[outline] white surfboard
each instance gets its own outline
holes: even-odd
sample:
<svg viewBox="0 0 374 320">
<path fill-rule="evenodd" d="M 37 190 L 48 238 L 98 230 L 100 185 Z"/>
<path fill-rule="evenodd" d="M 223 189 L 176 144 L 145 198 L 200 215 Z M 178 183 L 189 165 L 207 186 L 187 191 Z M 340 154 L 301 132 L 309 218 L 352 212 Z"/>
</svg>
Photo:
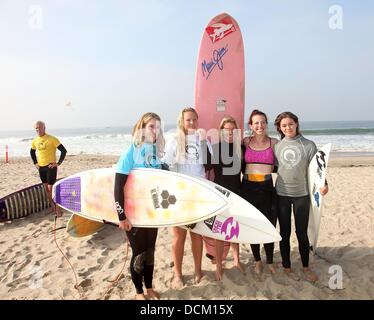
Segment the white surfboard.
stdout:
<svg viewBox="0 0 374 320">
<path fill-rule="evenodd" d="M 265 243 L 277 242 L 281 240 L 281 237 L 278 232 L 268 219 L 256 208 L 247 201 L 235 193 L 208 180 L 204 180 L 208 184 L 221 192 L 226 196 L 230 204 L 229 208 L 217 215 L 191 226 L 184 226 L 193 232 L 212 238 L 229 242 L 258 244 Z"/>
<path fill-rule="evenodd" d="M 196 178 L 169 171 L 145 168 L 132 170 L 129 174 L 125 188 L 125 211 L 128 219 L 135 227 L 163 227 L 190 224 L 203 220 L 218 214 L 227 208 L 229 203 L 226 197 L 216 189 Z M 53 189 L 53 199 L 60 207 L 85 218 L 100 222 L 104 221 L 118 224 L 118 216 L 114 199 L 114 185 L 115 171 L 112 167 L 85 171 L 65 178 L 54 184 Z"/>
<path fill-rule="evenodd" d="M 329 143 L 320 148 L 315 155 L 309 165 L 308 170 L 308 184 L 311 203 L 310 208 L 309 217 L 308 232 L 308 236 L 310 243 L 310 247 L 314 254 L 317 246 L 318 237 L 319 233 L 323 204 L 323 197 L 320 193 L 320 188 L 324 186 L 325 182 L 326 175 L 328 162 L 331 148 L 331 143 Z"/>
</svg>

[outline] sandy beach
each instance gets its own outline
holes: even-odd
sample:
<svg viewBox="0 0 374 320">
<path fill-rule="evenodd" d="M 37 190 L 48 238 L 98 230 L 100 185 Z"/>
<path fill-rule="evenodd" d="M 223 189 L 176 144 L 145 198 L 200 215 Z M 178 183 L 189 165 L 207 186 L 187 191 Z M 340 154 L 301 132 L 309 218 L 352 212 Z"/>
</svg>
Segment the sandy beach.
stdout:
<svg viewBox="0 0 374 320">
<path fill-rule="evenodd" d="M 330 190 L 325 199 L 317 255 L 311 257 L 311 268 L 320 276 L 317 283 L 308 282 L 303 276 L 294 228 L 292 233 L 291 258 L 295 272 L 300 276 L 299 281 L 288 278 L 279 265 L 274 276 L 266 268 L 262 276 L 256 276 L 253 271 L 254 260 L 249 245 L 241 245 L 241 259 L 245 266 L 246 275 L 233 268 L 231 252 L 225 265 L 223 280 L 217 283 L 214 276 L 215 267 L 208 258 L 203 258 L 204 277 L 199 284 L 193 284 L 193 262 L 189 238 L 186 242 L 183 268 L 186 284 L 180 291 L 169 288 L 173 273 L 171 266 L 171 235 L 168 229 L 160 229 L 156 245 L 154 286 L 161 294 L 162 299 L 321 299 L 374 299 L 374 157 L 351 157 L 334 154 L 330 161 L 327 176 Z M 134 298 L 135 292 L 128 270 L 129 258 L 124 265 L 127 248 L 124 239 L 124 233 L 117 228 L 109 225 L 94 235 L 79 239 L 70 237 L 64 229 L 56 230 L 56 240 L 63 253 L 68 257 L 77 275 L 80 293 L 74 288 L 75 282 L 74 273 L 53 240 L 54 216 L 49 212 L 40 212 L 18 220 L 0 224 L 0 299 L 108 299 L 113 300 Z M 38 173 L 29 158 L 17 158 L 6 164 L 2 158 L 0 165 L 0 197 L 39 182 Z M 117 156 L 69 155 L 59 170 L 59 178 L 84 170 L 111 166 L 118 160 Z M 107 295 L 103 295 L 124 266 L 123 276 Z M 65 212 L 62 218 L 57 218 L 57 228 L 65 226 L 70 214 Z M 279 244 L 275 244 L 275 263 L 280 264 Z M 341 284 L 333 281 L 334 277 L 340 269 L 342 273 Z M 126 256 L 131 257 L 131 248 Z"/>
</svg>

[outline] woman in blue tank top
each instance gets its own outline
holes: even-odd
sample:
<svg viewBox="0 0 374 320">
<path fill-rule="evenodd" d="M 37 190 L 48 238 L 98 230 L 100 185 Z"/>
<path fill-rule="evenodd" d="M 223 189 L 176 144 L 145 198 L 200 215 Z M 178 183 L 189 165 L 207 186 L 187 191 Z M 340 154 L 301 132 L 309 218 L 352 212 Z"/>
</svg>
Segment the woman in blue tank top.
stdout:
<svg viewBox="0 0 374 320">
<path fill-rule="evenodd" d="M 161 168 L 160 157 L 163 155 L 165 143 L 161 127 L 161 119 L 156 113 L 145 113 L 138 121 L 134 127 L 133 132 L 133 142 L 120 158 L 117 164 L 117 169 L 115 179 L 114 195 L 119 219 L 119 229 L 125 230 L 132 249 L 132 257 L 130 263 L 130 270 L 132 280 L 136 289 L 136 300 L 155 299 L 159 299 L 159 293 L 154 290 L 152 285 L 153 279 L 155 245 L 158 228 L 133 228 L 131 223 L 126 217 L 124 202 L 124 189 L 129 174 L 132 169 L 148 167 L 153 168 Z M 143 286 L 143 280 L 146 288 L 146 292 L 144 295 Z"/>
</svg>

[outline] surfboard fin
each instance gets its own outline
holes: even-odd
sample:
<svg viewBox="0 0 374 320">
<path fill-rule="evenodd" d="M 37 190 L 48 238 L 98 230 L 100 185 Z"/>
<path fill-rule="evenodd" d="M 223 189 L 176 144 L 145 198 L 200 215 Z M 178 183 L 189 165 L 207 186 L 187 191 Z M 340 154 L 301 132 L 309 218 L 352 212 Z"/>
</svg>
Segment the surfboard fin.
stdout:
<svg viewBox="0 0 374 320">
<path fill-rule="evenodd" d="M 72 215 L 67 223 L 66 230 L 69 234 L 70 235 L 74 237 L 83 237 L 91 235 L 99 231 L 104 227 L 105 223 L 91 220 L 76 214 L 72 214 Z"/>
</svg>

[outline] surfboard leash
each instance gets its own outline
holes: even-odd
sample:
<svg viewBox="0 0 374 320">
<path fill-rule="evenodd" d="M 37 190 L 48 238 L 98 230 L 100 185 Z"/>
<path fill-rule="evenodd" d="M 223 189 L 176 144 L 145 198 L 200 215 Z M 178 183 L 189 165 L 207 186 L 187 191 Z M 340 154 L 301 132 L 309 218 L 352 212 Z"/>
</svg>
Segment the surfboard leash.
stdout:
<svg viewBox="0 0 374 320">
<path fill-rule="evenodd" d="M 70 266 L 75 278 L 75 283 L 74 288 L 78 291 L 81 300 L 86 300 L 86 298 L 83 293 L 79 290 L 79 287 L 77 275 L 73 266 L 68 258 L 64 253 L 60 247 L 57 242 L 56 235 L 56 231 L 57 215 L 55 215 L 54 218 L 54 226 L 53 231 L 54 241 L 58 249 Z"/>
<path fill-rule="evenodd" d="M 120 271 L 116 277 L 112 280 L 109 280 L 111 283 L 108 287 L 104 294 L 101 296 L 99 300 L 104 300 L 106 296 L 118 283 L 121 278 L 122 275 L 128 259 L 129 243 L 125 232 L 124 242 L 125 246 L 124 250 L 125 252 L 125 256 L 123 265 Z"/>
</svg>

